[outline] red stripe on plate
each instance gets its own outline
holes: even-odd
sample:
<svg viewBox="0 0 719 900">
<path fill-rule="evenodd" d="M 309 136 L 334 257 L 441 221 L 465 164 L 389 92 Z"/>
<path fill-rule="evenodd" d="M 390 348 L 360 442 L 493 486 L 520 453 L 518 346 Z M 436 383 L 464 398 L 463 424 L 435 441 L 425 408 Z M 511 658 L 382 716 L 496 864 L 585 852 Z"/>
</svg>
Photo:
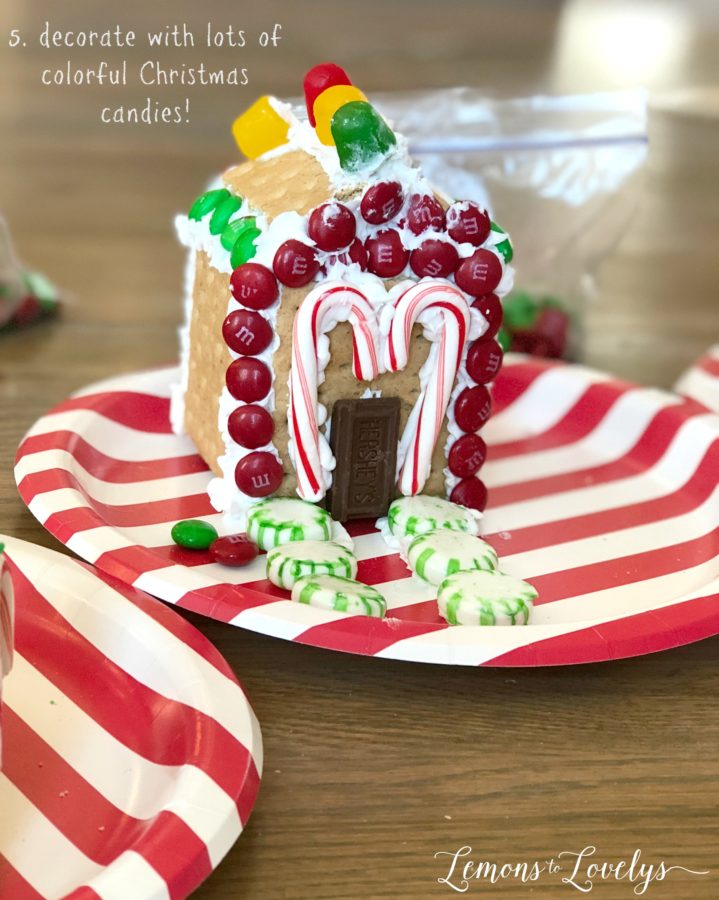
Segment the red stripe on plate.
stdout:
<svg viewBox="0 0 719 900">
<path fill-rule="evenodd" d="M 636 656 L 680 646 L 708 636 L 710 632 L 719 633 L 719 593 L 681 602 L 663 608 L 608 621 L 598 625 L 532 643 L 501 655 L 484 663 L 493 666 L 528 666 L 588 663 Z"/>
<path fill-rule="evenodd" d="M 531 385 L 538 378 L 548 370 L 556 367 L 558 363 L 541 360 L 533 360 L 529 362 L 518 362 L 504 365 L 499 376 L 491 388 L 493 416 L 505 410 L 520 397 Z"/>
<path fill-rule="evenodd" d="M 71 454 L 83 469 L 96 478 L 113 483 L 132 483 L 178 476 L 203 471 L 209 471 L 208 467 L 201 457 L 195 454 L 159 459 L 128 461 L 114 458 L 102 453 L 76 433 L 69 431 L 54 431 L 28 437 L 21 444 L 16 455 L 17 460 L 25 456 L 47 451 L 65 451 Z"/>
<path fill-rule="evenodd" d="M 710 533 L 695 539 L 635 554 L 539 576 L 526 575 L 526 579 L 539 591 L 538 604 L 556 601 L 611 588 L 633 584 L 692 568 L 715 558 L 719 552 L 719 529 L 715 528 Z"/>
<path fill-rule="evenodd" d="M 655 415 L 646 429 L 631 449 L 623 456 L 611 462 L 576 470 L 559 475 L 518 481 L 504 486 L 489 486 L 492 508 L 540 497 L 550 498 L 553 494 L 617 480 L 638 474 L 656 464 L 662 457 L 683 424 L 697 415 L 706 414 L 706 410 L 692 400 L 672 407 L 663 408 Z M 518 461 L 517 473 L 525 472 Z M 529 445 L 526 452 L 531 452 L 533 448 Z"/>
<path fill-rule="evenodd" d="M 107 867 L 123 852 L 131 848 L 147 861 L 171 888 L 170 897 L 185 897 L 211 873 L 212 866 L 206 845 L 179 816 L 164 810 L 147 821 L 125 814 L 89 783 L 11 709 L 6 709 L 4 727 L 13 746 L 22 748 L 23 753 L 9 753 L 5 762 L 5 774 L 33 805 L 81 852 L 100 866 Z M 102 840 L 98 840 L 98 831 L 102 831 Z M 128 798 L 133 792 L 128 784 Z"/>
<path fill-rule="evenodd" d="M 169 419 L 170 403 L 169 399 L 132 391 L 110 391 L 70 398 L 53 409 L 53 414 L 77 410 L 91 410 L 114 422 L 139 431 L 153 433 L 172 433 Z"/>
<path fill-rule="evenodd" d="M 358 561 L 357 580 L 369 585 L 373 585 L 391 581 L 398 581 L 410 577 L 412 573 L 398 554 L 394 553 L 385 556 L 365 559 Z"/>
<path fill-rule="evenodd" d="M 708 499 L 717 486 L 716 474 L 719 470 L 719 440 L 708 450 L 698 468 L 686 483 L 670 494 L 650 500 L 527 527 L 481 536 L 491 543 L 500 556 L 535 550 L 585 538 L 607 534 L 630 528 L 643 526 L 689 513 Z"/>
<path fill-rule="evenodd" d="M 447 624 L 404 622 L 400 634 L 392 619 L 382 619 L 362 617 L 351 617 L 343 616 L 340 620 L 322 624 L 308 629 L 297 636 L 294 640 L 298 643 L 348 652 L 375 655 L 398 641 L 446 628 Z M 436 618 L 436 602 L 434 605 Z"/>
<path fill-rule="evenodd" d="M 588 384 L 586 390 L 577 401 L 555 425 L 540 434 L 534 434 L 523 439 L 491 445 L 488 450 L 488 459 L 494 461 L 526 453 L 558 448 L 582 439 L 597 427 L 617 401 L 625 394 L 632 390 L 632 386 L 622 382 L 608 381 Z"/>
<path fill-rule="evenodd" d="M 54 534 L 54 520 L 61 524 L 65 538 L 59 538 L 65 542 L 75 533 L 102 525 L 118 528 L 129 528 L 168 523 L 168 527 L 181 519 L 212 515 L 216 514 L 206 493 L 163 500 L 117 506 L 101 503 L 88 497 L 91 507 L 75 507 L 54 513 L 45 521 L 45 527 Z M 75 482 L 72 486 L 75 490 L 80 490 L 80 485 Z M 89 512 L 93 512 L 93 518 L 87 517 Z"/>
<path fill-rule="evenodd" d="M 0 900 L 43 900 L 42 895 L 33 888 L 2 854 L 0 854 Z"/>
<path fill-rule="evenodd" d="M 204 771 L 232 796 L 236 796 L 248 770 L 255 767 L 249 752 L 218 723 L 199 711 L 154 692 L 107 658 L 56 611 L 18 568 L 13 566 L 14 579 L 18 579 L 27 616 L 19 618 L 16 631 L 17 650 L 65 695 L 71 697 L 91 718 L 123 744 L 148 759 L 162 765 L 183 765 L 189 760 Z M 101 690 L 95 692 L 90 685 L 82 697 L 74 696 L 73 687 L 92 671 L 104 671 L 105 678 Z M 199 731 L 213 735 L 213 740 L 204 744 L 198 757 L 193 736 Z M 222 762 L 222 756 L 244 760 L 230 773 Z M 123 716 L 117 716 L 118 708 L 123 708 Z"/>
<path fill-rule="evenodd" d="M 705 373 L 713 377 L 719 378 L 719 358 L 711 356 L 706 356 L 701 359 L 697 365 L 698 368 Z"/>
</svg>

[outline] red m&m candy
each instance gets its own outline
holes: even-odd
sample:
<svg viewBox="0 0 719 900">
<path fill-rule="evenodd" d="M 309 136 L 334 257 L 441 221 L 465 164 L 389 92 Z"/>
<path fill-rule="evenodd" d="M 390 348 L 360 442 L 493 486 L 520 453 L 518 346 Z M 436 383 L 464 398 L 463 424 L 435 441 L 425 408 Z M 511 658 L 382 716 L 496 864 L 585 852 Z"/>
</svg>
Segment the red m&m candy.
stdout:
<svg viewBox="0 0 719 900">
<path fill-rule="evenodd" d="M 481 246 L 490 234 L 491 222 L 488 215 L 475 204 L 470 202 L 453 203 L 447 211 L 446 218 L 447 229 L 450 236 L 459 243 L 469 243 L 475 246 Z"/>
<path fill-rule="evenodd" d="M 308 224 L 308 233 L 319 249 L 330 252 L 339 250 L 350 245 L 356 236 L 356 220 L 350 209 L 345 205 L 335 202 L 320 205 L 311 213 Z"/>
<path fill-rule="evenodd" d="M 234 534 L 221 537 L 214 541 L 208 550 L 214 561 L 226 566 L 237 567 L 247 565 L 258 556 L 259 547 L 244 534 Z"/>
<path fill-rule="evenodd" d="M 238 462 L 235 471 L 235 480 L 238 487 L 243 493 L 253 497 L 265 497 L 275 492 L 280 486 L 283 476 L 282 465 L 274 454 L 266 451 L 259 451 L 248 454 Z"/>
<path fill-rule="evenodd" d="M 410 230 L 417 235 L 429 229 L 440 231 L 445 227 L 445 213 L 443 207 L 435 197 L 427 195 L 413 194 L 410 200 L 406 223 Z"/>
<path fill-rule="evenodd" d="M 478 340 L 487 341 L 493 339 L 498 332 L 502 324 L 503 318 L 503 309 L 500 301 L 496 294 L 490 293 L 475 300 L 472 304 L 473 307 L 479 310 L 488 323 L 488 327 Z"/>
<path fill-rule="evenodd" d="M 455 403 L 454 412 L 457 424 L 465 433 L 473 433 L 479 430 L 489 418 L 491 413 L 491 401 L 488 389 L 481 384 L 471 388 L 465 388 L 460 394 Z"/>
<path fill-rule="evenodd" d="M 434 239 L 428 239 L 410 253 L 410 266 L 415 274 L 421 277 L 427 276 L 437 278 L 445 278 L 455 270 L 459 261 L 458 253 L 454 245 L 446 241 Z"/>
<path fill-rule="evenodd" d="M 502 347 L 494 340 L 487 341 L 477 340 L 469 350 L 466 362 L 466 370 L 470 377 L 478 384 L 487 384 L 495 378 L 501 367 L 503 356 Z"/>
<path fill-rule="evenodd" d="M 309 283 L 319 271 L 319 265 L 314 248 L 297 240 L 291 239 L 283 243 L 276 252 L 273 261 L 273 271 L 278 280 L 286 286 L 295 288 L 303 286 Z"/>
<path fill-rule="evenodd" d="M 262 399 L 268 394 L 271 388 L 272 380 L 270 370 L 263 362 L 254 358 L 242 357 L 231 362 L 226 372 L 226 384 L 231 396 L 238 400 L 249 403 Z"/>
<path fill-rule="evenodd" d="M 470 508 L 475 509 L 481 512 L 486 508 L 487 500 L 487 489 L 483 482 L 477 478 L 473 477 L 464 479 L 457 484 L 450 495 L 451 502 Z"/>
<path fill-rule="evenodd" d="M 383 278 L 397 276 L 405 267 L 410 255 L 403 245 L 399 233 L 395 230 L 388 230 L 379 231 L 374 237 L 366 240 L 365 245 L 368 255 L 367 267 L 369 271 Z"/>
<path fill-rule="evenodd" d="M 486 458 L 486 444 L 480 436 L 475 434 L 466 434 L 461 437 L 451 446 L 448 456 L 448 466 L 451 473 L 461 478 L 471 477 L 480 469 Z"/>
<path fill-rule="evenodd" d="M 376 225 L 386 223 L 395 216 L 401 208 L 404 200 L 402 188 L 398 182 L 380 182 L 371 186 L 362 197 L 360 204 L 360 211 L 363 217 L 368 223 Z"/>
<path fill-rule="evenodd" d="M 455 278 L 457 285 L 468 294 L 475 296 L 480 296 L 494 291 L 500 282 L 502 275 L 502 263 L 496 254 L 486 249 L 479 249 L 474 252 L 472 256 L 462 261 L 456 271 Z"/>
<path fill-rule="evenodd" d="M 234 269 L 230 281 L 231 291 L 235 299 L 244 306 L 256 310 L 266 309 L 276 301 L 278 296 L 278 286 L 274 275 L 267 267 L 256 263 L 248 262 Z"/>
<path fill-rule="evenodd" d="M 260 353 L 268 347 L 272 341 L 273 333 L 271 326 L 257 311 L 244 310 L 235 310 L 228 314 L 223 323 L 222 331 L 225 342 L 229 348 L 242 355 L 255 355 Z"/>
<path fill-rule="evenodd" d="M 263 407 L 253 404 L 248 404 L 234 409 L 228 419 L 228 430 L 231 438 L 238 444 L 248 449 L 256 449 L 270 443 L 274 433 L 274 422 L 270 413 Z"/>
</svg>

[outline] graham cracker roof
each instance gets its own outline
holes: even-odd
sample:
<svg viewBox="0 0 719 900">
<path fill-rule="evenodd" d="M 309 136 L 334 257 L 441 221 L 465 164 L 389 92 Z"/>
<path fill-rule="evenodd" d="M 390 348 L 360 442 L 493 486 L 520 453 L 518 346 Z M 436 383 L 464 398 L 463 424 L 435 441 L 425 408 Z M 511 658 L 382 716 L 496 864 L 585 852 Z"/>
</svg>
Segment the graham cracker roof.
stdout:
<svg viewBox="0 0 719 900">
<path fill-rule="evenodd" d="M 234 193 L 247 199 L 251 206 L 262 211 L 271 219 L 283 212 L 292 211 L 305 215 L 317 206 L 333 197 L 333 190 L 325 171 L 315 158 L 301 150 L 296 150 L 263 160 L 251 160 L 226 171 L 223 176 L 224 183 Z"/>
</svg>

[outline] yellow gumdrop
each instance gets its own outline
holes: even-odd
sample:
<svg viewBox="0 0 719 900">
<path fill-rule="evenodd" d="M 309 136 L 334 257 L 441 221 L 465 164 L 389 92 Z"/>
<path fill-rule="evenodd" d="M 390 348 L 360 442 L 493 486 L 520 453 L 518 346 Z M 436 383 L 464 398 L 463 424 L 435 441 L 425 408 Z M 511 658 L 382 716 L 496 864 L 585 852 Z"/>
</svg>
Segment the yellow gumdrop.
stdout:
<svg viewBox="0 0 719 900">
<path fill-rule="evenodd" d="M 354 101 L 366 101 L 366 96 L 357 88 L 351 85 L 338 84 L 328 88 L 318 95 L 314 102 L 313 109 L 316 122 L 315 129 L 320 140 L 324 145 L 333 146 L 334 142 L 330 126 L 332 117 L 339 108 L 347 103 Z"/>
<path fill-rule="evenodd" d="M 263 95 L 235 120 L 232 126 L 232 133 L 237 144 L 242 153 L 250 159 L 255 159 L 270 150 L 287 142 L 287 137 L 289 126 L 288 122 L 279 115 L 271 105 L 269 96 Z"/>
</svg>

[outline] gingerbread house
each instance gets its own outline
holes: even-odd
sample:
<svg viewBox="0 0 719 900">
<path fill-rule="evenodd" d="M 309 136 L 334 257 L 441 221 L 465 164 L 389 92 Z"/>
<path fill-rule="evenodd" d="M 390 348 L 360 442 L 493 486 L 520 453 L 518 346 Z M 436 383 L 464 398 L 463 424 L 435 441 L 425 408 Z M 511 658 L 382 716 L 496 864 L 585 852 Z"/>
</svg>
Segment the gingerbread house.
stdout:
<svg viewBox="0 0 719 900">
<path fill-rule="evenodd" d="M 185 322 L 181 330 L 181 379 L 172 397 L 173 427 L 188 434 L 215 475 L 209 489 L 213 505 L 241 528 L 248 506 L 267 496 L 295 496 L 327 505 L 339 520 L 382 514 L 393 496 L 421 493 L 445 496 L 465 506 L 483 508 L 487 495 L 478 474 L 486 452 L 479 432 L 491 413 L 488 386 L 501 366 L 502 351 L 495 337 L 501 321 L 500 297 L 512 286 L 511 247 L 507 236 L 477 204 L 445 197 L 429 184 L 409 155 L 405 139 L 395 134 L 340 68 L 324 63 L 305 77 L 306 112 L 265 96 L 236 120 L 232 132 L 248 160 L 227 170 L 177 221 L 178 235 L 188 251 Z"/>
</svg>

